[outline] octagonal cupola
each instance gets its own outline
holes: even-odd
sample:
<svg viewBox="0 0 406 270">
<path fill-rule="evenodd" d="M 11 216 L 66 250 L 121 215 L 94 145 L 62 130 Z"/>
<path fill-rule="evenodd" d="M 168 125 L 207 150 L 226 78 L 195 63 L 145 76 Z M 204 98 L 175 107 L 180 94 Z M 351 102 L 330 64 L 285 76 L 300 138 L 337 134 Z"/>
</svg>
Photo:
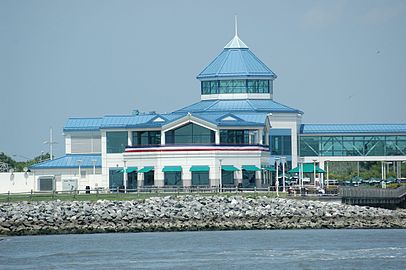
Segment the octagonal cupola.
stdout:
<svg viewBox="0 0 406 270">
<path fill-rule="evenodd" d="M 253 54 L 245 43 L 239 38 L 236 26 L 235 36 L 224 48 L 222 52 L 196 77 L 201 81 L 201 100 L 214 99 L 272 99 L 273 93 L 273 81 L 277 76 L 257 57 Z"/>
</svg>

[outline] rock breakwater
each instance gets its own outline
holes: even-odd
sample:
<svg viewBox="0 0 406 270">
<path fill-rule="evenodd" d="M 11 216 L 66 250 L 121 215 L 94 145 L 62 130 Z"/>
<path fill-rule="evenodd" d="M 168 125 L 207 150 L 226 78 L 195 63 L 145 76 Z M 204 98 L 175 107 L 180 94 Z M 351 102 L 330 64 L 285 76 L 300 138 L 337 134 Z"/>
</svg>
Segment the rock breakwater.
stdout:
<svg viewBox="0 0 406 270">
<path fill-rule="evenodd" d="M 368 207 L 351 206 L 335 203 L 261 197 L 255 199 L 238 196 L 225 197 L 217 196 L 197 196 L 187 195 L 176 197 L 159 197 L 151 198 L 141 201 L 114 201 L 100 200 L 95 202 L 81 201 L 22 202 L 6 203 L 0 204 L 0 234 L 9 235 L 68 233 L 123 232 L 202 230 L 266 229 L 297 229 L 320 228 L 406 228 L 406 213 L 402 210 L 391 210 Z"/>
</svg>

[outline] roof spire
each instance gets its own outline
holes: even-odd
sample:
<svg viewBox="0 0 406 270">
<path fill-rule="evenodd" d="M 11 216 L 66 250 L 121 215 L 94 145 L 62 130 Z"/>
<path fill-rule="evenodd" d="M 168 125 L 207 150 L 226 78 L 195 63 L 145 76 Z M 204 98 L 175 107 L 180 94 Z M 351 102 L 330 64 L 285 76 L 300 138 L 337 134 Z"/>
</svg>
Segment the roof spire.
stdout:
<svg viewBox="0 0 406 270">
<path fill-rule="evenodd" d="M 235 15 L 235 36 L 238 36 L 238 22 L 237 15 Z"/>
<path fill-rule="evenodd" d="M 235 35 L 233 39 L 224 47 L 225 49 L 238 48 L 248 48 L 248 47 L 238 36 L 238 24 L 237 15 L 235 15 Z"/>
</svg>

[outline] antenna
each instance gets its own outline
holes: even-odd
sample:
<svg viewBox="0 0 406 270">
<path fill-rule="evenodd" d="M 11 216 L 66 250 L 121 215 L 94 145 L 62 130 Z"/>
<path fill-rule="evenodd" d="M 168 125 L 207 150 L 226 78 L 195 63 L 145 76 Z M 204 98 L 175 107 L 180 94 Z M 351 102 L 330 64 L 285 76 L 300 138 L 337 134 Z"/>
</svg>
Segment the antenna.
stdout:
<svg viewBox="0 0 406 270">
<path fill-rule="evenodd" d="M 238 36 L 238 22 L 237 15 L 235 15 L 235 36 Z"/>
<path fill-rule="evenodd" d="M 57 142 L 53 141 L 52 131 L 52 127 L 50 127 L 50 137 L 49 141 L 45 141 L 44 144 L 48 144 L 50 148 L 50 160 L 54 159 L 53 158 L 53 144 L 57 144 Z"/>
</svg>

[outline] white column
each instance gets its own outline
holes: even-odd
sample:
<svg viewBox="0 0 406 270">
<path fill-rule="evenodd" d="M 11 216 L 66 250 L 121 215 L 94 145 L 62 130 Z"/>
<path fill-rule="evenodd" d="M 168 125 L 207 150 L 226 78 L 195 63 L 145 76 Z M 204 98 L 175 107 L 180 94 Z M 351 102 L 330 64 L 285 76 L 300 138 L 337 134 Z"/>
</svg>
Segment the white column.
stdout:
<svg viewBox="0 0 406 270">
<path fill-rule="evenodd" d="M 286 192 L 285 181 L 285 169 L 286 157 L 281 157 L 282 167 L 282 178 L 283 192 Z"/>
<path fill-rule="evenodd" d="M 158 187 L 163 187 L 164 185 L 164 172 L 162 172 L 163 167 L 155 167 L 154 176 L 154 185 Z"/>
<path fill-rule="evenodd" d="M 161 145 L 165 145 L 165 139 L 166 141 L 165 136 L 165 132 L 161 131 Z"/>
<path fill-rule="evenodd" d="M 128 143 L 127 141 L 128 146 L 133 146 L 132 137 L 132 132 L 130 131 L 128 131 Z"/>
<path fill-rule="evenodd" d="M 384 179 L 384 163 L 385 162 L 381 161 L 381 178 Z"/>
<path fill-rule="evenodd" d="M 258 143 L 260 144 L 264 144 L 263 139 L 263 131 L 264 130 L 260 129 L 258 131 Z"/>
<path fill-rule="evenodd" d="M 215 133 L 215 143 L 216 145 L 220 144 L 220 130 L 216 130 Z"/>
<path fill-rule="evenodd" d="M 141 188 L 142 186 L 143 188 L 144 173 L 137 173 L 137 189 Z"/>
<path fill-rule="evenodd" d="M 190 171 L 190 167 L 186 167 L 185 165 L 184 170 L 182 170 L 182 179 L 183 187 L 190 187 L 192 184 L 192 180 L 191 182 L 192 176 L 192 172 Z"/>
</svg>

